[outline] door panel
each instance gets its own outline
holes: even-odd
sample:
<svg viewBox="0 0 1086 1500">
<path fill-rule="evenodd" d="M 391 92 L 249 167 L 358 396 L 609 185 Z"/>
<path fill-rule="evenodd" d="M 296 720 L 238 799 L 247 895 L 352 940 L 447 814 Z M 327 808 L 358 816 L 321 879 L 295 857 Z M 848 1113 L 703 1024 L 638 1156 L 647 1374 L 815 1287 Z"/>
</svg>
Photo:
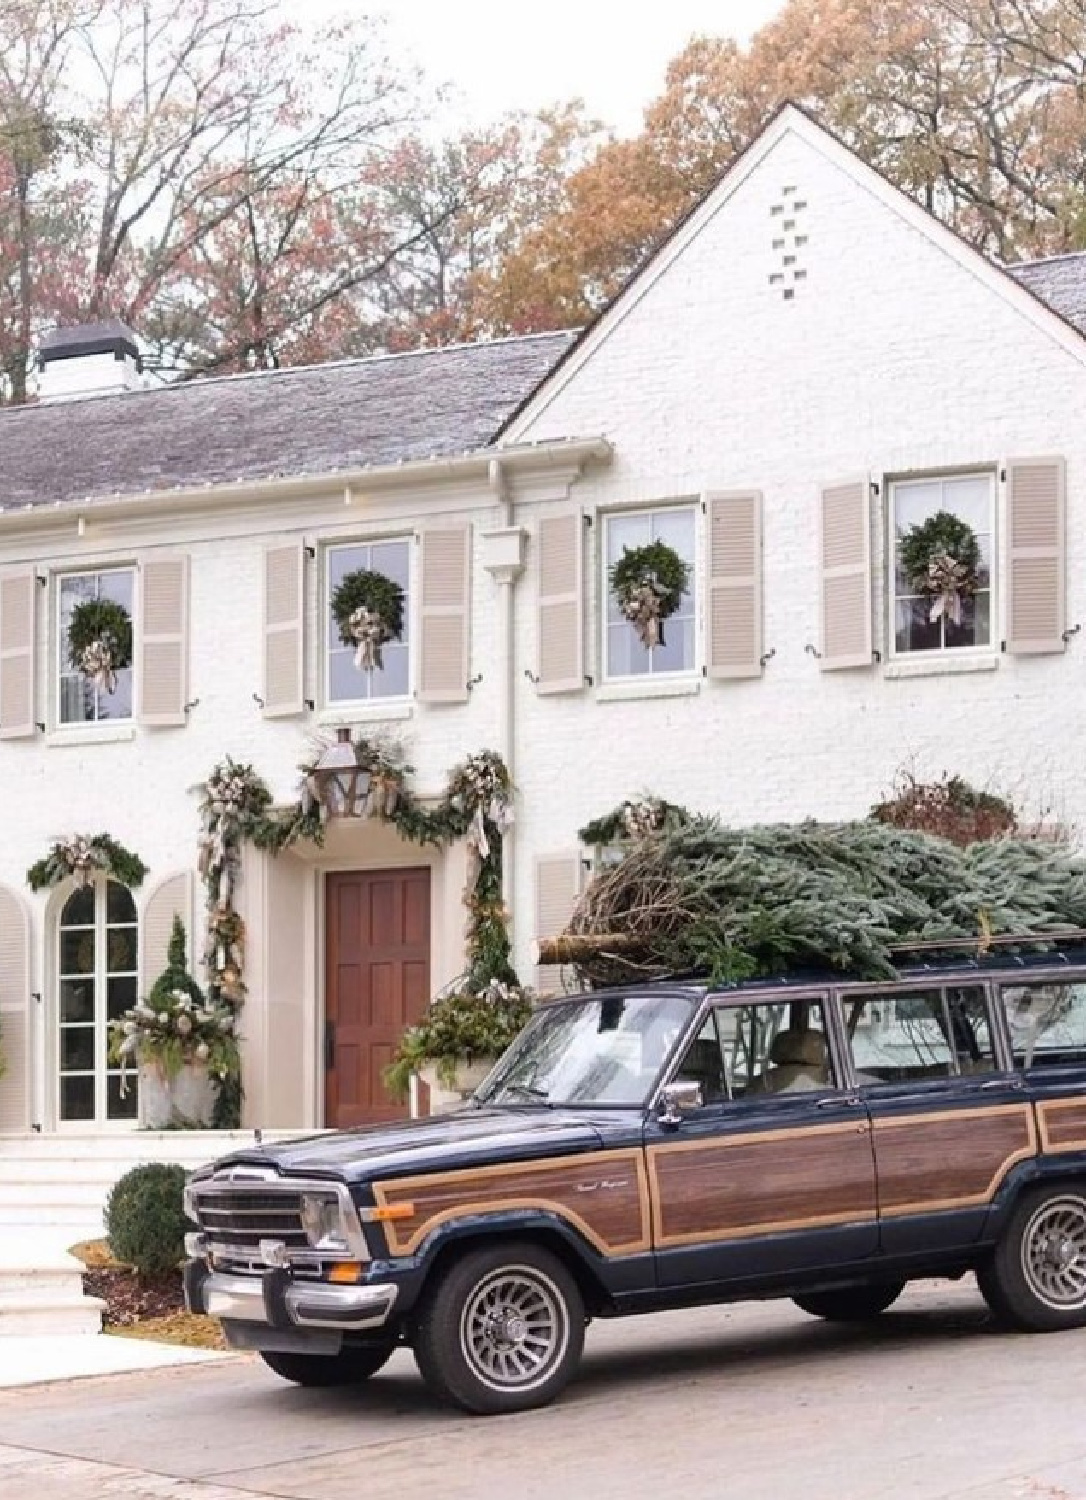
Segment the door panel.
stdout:
<svg viewBox="0 0 1086 1500">
<path fill-rule="evenodd" d="M 426 869 L 336 873 L 326 877 L 327 940 L 325 1013 L 328 1030 L 325 1115 L 328 1126 L 342 1128 L 404 1117 L 407 1108 L 390 1099 L 381 1078 L 405 1029 L 423 1018 L 430 996 L 430 871 Z"/>
</svg>

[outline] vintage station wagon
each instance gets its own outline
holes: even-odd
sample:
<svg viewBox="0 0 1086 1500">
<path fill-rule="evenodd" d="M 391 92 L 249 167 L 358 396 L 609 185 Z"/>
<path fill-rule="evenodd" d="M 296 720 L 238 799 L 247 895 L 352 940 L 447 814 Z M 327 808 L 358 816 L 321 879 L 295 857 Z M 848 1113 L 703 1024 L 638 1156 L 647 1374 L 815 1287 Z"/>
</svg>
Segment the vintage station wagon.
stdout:
<svg viewBox="0 0 1086 1500">
<path fill-rule="evenodd" d="M 805 1312 L 828 1319 L 867 1320 L 887 1310 L 910 1278 L 975 1273 L 982 1293 L 997 1316 L 1024 1330 L 1058 1330 L 1086 1323 L 1086 948 L 911 967 L 893 984 L 791 979 L 712 991 L 703 985 L 666 984 L 590 993 L 544 1004 L 468 1104 L 455 1114 L 316 1137 L 236 1153 L 193 1177 L 187 1207 L 200 1232 L 190 1236 L 186 1286 L 189 1307 L 220 1316 L 231 1345 L 258 1350 L 272 1369 L 303 1386 L 359 1382 L 378 1371 L 399 1343 L 409 1344 L 428 1385 L 472 1413 L 500 1413 L 551 1401 L 575 1372 L 590 1319 L 729 1300 L 790 1296 Z"/>
</svg>

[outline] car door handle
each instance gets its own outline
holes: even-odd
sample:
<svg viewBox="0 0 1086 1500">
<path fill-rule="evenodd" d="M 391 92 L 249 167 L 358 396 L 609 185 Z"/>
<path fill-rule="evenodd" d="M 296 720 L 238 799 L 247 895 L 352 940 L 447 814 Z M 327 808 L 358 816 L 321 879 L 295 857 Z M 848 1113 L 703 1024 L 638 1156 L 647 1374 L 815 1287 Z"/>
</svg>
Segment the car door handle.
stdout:
<svg viewBox="0 0 1086 1500">
<path fill-rule="evenodd" d="M 993 1092 L 999 1090 L 1021 1091 L 1024 1087 L 1023 1082 L 1020 1078 L 1012 1078 L 1000 1077 L 983 1082 L 979 1087 L 979 1091 Z"/>
<path fill-rule="evenodd" d="M 815 1106 L 820 1109 L 825 1109 L 844 1106 L 851 1108 L 858 1108 L 862 1106 L 862 1101 L 860 1097 L 854 1094 L 850 1095 L 830 1094 L 818 1100 Z"/>
</svg>

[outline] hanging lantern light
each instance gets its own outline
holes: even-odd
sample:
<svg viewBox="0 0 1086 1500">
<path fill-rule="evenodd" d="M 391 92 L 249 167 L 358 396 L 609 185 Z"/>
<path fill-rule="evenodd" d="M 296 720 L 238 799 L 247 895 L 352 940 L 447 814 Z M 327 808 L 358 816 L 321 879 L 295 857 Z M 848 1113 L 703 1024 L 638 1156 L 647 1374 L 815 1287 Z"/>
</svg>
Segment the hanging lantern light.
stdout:
<svg viewBox="0 0 1086 1500">
<path fill-rule="evenodd" d="M 324 818 L 360 817 L 364 815 L 371 777 L 359 764 L 349 729 L 341 726 L 337 731 L 337 739 L 322 752 L 311 773 L 314 790 Z"/>
</svg>

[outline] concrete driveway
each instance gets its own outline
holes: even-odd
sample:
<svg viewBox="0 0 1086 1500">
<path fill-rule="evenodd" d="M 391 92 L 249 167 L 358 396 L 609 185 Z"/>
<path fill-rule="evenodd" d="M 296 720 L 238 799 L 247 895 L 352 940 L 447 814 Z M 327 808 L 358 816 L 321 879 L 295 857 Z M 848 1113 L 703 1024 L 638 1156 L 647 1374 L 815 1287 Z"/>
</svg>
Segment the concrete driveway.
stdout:
<svg viewBox="0 0 1086 1500">
<path fill-rule="evenodd" d="M 822 1324 L 784 1303 L 704 1310 L 592 1325 L 581 1377 L 548 1411 L 501 1419 L 471 1419 L 438 1407 L 424 1391 L 408 1353 L 400 1354 L 369 1386 L 350 1391 L 306 1392 L 281 1383 L 253 1358 L 0 1393 L 0 1495 L 18 1500 L 246 1500 L 255 1495 L 312 1500 L 612 1500 L 997 1500 L 1086 1500 L 1086 1332 L 1030 1338 L 996 1331 L 972 1284 L 918 1286 L 876 1324 L 859 1331 Z"/>
</svg>

